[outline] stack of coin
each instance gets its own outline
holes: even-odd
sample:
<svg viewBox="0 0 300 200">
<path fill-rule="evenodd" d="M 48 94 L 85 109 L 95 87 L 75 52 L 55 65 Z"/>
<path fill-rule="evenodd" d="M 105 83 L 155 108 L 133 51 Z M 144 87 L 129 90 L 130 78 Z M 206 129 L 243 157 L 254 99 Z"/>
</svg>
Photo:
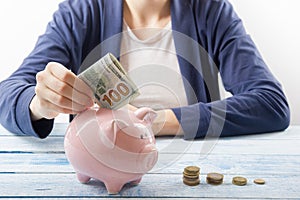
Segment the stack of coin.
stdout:
<svg viewBox="0 0 300 200">
<path fill-rule="evenodd" d="M 190 186 L 195 186 L 199 184 L 200 184 L 199 173 L 200 175 L 200 168 L 196 166 L 189 166 L 184 168 L 183 177 L 183 183 Z"/>
<path fill-rule="evenodd" d="M 211 172 L 213 173 L 208 173 L 206 178 L 206 182 L 209 184 L 215 185 L 219 185 L 223 183 L 223 181 L 224 175 L 219 173 Z"/>
<path fill-rule="evenodd" d="M 235 176 L 237 177 L 233 177 L 232 182 L 234 185 L 243 186 L 247 184 L 247 179 L 243 177 L 239 176 Z"/>
</svg>

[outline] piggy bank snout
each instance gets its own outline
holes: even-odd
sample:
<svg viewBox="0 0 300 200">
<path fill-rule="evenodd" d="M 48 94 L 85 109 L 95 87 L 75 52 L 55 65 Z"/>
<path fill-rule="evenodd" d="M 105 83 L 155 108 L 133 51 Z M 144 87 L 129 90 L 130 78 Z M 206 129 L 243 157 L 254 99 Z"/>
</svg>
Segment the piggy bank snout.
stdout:
<svg viewBox="0 0 300 200">
<path fill-rule="evenodd" d="M 137 162 L 141 165 L 142 171 L 146 172 L 145 173 L 149 171 L 153 168 L 157 161 L 158 157 L 158 153 L 157 149 L 154 144 L 149 144 L 145 146 L 140 153 Z"/>
</svg>

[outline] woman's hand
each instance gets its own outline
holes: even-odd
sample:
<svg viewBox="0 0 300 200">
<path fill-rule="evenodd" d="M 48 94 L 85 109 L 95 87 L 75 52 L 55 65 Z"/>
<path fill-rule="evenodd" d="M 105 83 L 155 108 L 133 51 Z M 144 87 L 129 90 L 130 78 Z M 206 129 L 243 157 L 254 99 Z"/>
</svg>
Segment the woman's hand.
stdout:
<svg viewBox="0 0 300 200">
<path fill-rule="evenodd" d="M 157 112 L 157 116 L 153 123 L 152 128 L 153 131 L 155 136 L 166 136 L 183 135 L 183 131 L 178 120 L 177 119 L 175 115 L 171 109 L 167 109 L 163 110 L 155 111 Z"/>
<path fill-rule="evenodd" d="M 153 122 L 152 126 L 152 130 L 155 136 L 166 136 L 183 135 L 183 131 L 178 120 L 177 119 L 175 115 L 171 109 L 163 109 L 165 110 L 161 110 L 155 111 L 157 115 Z M 138 108 L 130 104 L 129 104 L 124 108 L 134 112 L 138 109 Z"/>
<path fill-rule="evenodd" d="M 55 118 L 59 113 L 68 114 L 76 114 L 94 105 L 93 97 L 93 93 L 89 87 L 80 79 L 73 73 L 62 65 L 54 62 L 50 62 L 43 71 L 39 72 L 36 76 L 37 84 L 35 90 L 36 94 L 32 100 L 30 105 L 31 115 L 33 122 L 42 118 L 51 119 Z"/>
</svg>

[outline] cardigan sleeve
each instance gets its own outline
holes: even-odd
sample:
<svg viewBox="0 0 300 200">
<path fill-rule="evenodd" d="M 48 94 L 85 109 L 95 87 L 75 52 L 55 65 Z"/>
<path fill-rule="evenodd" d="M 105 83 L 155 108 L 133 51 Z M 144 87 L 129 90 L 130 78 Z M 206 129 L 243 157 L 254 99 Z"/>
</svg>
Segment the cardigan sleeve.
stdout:
<svg viewBox="0 0 300 200">
<path fill-rule="evenodd" d="M 200 39 L 206 43 L 205 49 L 209 55 L 214 61 L 220 73 L 224 87 L 232 96 L 223 100 L 219 100 L 210 102 L 201 102 L 185 107 L 172 109 L 180 122 L 185 134 L 185 139 L 190 139 L 208 136 L 214 137 L 239 135 L 278 131 L 283 130 L 288 127 L 290 119 L 290 112 L 287 100 L 280 84 L 272 74 L 268 68 L 254 43 L 244 28 L 241 20 L 234 11 L 232 5 L 226 0 L 211 1 L 210 6 L 205 0 L 206 5 L 201 14 L 206 19 L 200 18 L 206 23 L 197 26 L 202 27 L 201 33 L 205 35 L 205 39 L 200 34 Z"/>
<path fill-rule="evenodd" d="M 17 134 L 23 134 L 43 138 L 47 137 L 51 131 L 53 126 L 53 120 L 42 119 L 35 122 L 31 122 L 29 105 L 35 94 L 35 88 L 36 82 L 35 77 L 38 72 L 44 70 L 45 66 L 50 62 L 57 62 L 62 64 L 76 73 L 81 62 L 84 48 L 88 48 L 86 44 L 90 42 L 85 41 L 87 30 L 95 35 L 100 31 L 95 30 L 93 31 L 88 30 L 92 27 L 91 15 L 98 17 L 97 9 L 92 9 L 99 7 L 94 5 L 96 1 L 69 0 L 64 2 L 59 5 L 59 9 L 53 14 L 53 19 L 48 25 L 44 34 L 40 36 L 33 50 L 27 58 L 23 62 L 19 68 L 8 78 L 0 83 L 0 121 L 3 126 L 10 131 Z"/>
</svg>

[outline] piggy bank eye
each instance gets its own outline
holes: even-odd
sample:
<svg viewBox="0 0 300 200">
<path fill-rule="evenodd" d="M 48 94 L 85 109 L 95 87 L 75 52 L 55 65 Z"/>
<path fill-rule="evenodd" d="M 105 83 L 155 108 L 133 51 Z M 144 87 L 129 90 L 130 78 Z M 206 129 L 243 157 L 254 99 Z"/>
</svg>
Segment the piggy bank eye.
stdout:
<svg viewBox="0 0 300 200">
<path fill-rule="evenodd" d="M 134 137 L 138 139 L 148 139 L 152 137 L 152 135 L 148 127 L 142 124 L 138 123 L 135 123 L 129 126 L 124 129 L 122 129 L 122 133 L 123 132 L 128 135 Z"/>
<path fill-rule="evenodd" d="M 151 134 L 148 129 L 144 128 L 141 133 L 140 136 L 141 139 L 145 139 L 151 137 Z"/>
</svg>

